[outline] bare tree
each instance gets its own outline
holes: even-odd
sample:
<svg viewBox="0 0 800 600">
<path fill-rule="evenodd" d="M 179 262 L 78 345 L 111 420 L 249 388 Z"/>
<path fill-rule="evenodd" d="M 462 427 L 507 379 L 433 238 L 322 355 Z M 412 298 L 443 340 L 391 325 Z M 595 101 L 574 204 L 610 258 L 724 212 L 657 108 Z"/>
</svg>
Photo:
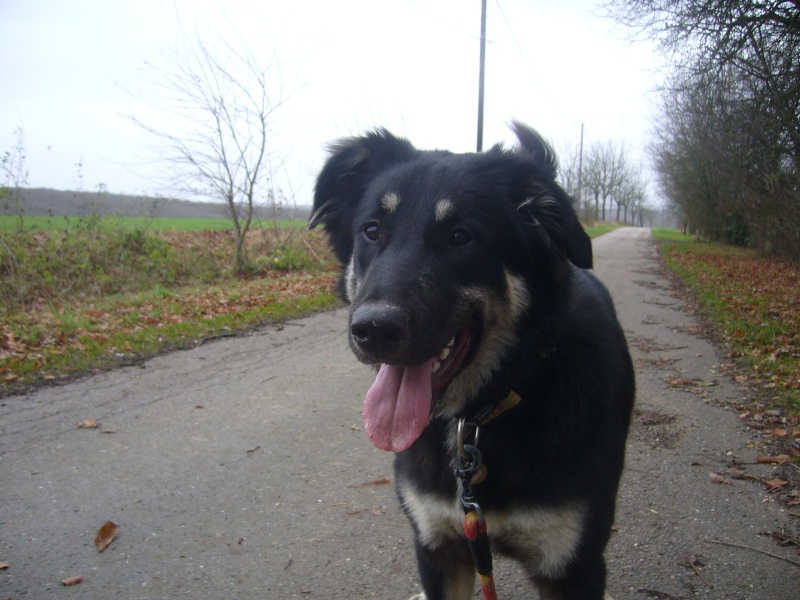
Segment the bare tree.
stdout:
<svg viewBox="0 0 800 600">
<path fill-rule="evenodd" d="M 581 171 L 581 165 L 580 146 L 567 142 L 561 145 L 558 152 L 559 160 L 559 179 L 562 186 L 565 190 L 576 202 L 576 208 L 580 217 L 585 223 L 594 220 L 594 211 L 591 206 L 586 204 L 586 198 L 584 193 L 586 189 L 581 180 L 585 176 Z"/>
<path fill-rule="evenodd" d="M 273 195 L 269 156 L 271 137 L 270 125 L 275 112 L 284 103 L 276 65 L 263 65 L 238 37 L 235 44 L 218 37 L 209 42 L 203 40 L 200 33 L 188 33 L 184 27 L 181 44 L 170 53 L 166 67 L 151 65 L 156 94 L 146 99 L 147 103 L 158 110 L 163 118 L 154 123 L 133 117 L 134 122 L 157 139 L 162 161 L 170 168 L 170 186 L 180 193 L 224 202 L 232 221 L 236 240 L 234 268 L 238 274 L 245 271 L 248 264 L 245 240 L 253 222 L 255 204 Z"/>
<path fill-rule="evenodd" d="M 639 34 L 659 41 L 672 73 L 666 89 L 654 155 L 661 186 L 688 227 L 710 238 L 757 245 L 766 250 L 800 258 L 800 78 L 800 3 L 796 0 L 606 0 L 607 14 Z"/>
<path fill-rule="evenodd" d="M 5 152 L 0 160 L 0 171 L 4 180 L 0 188 L 0 197 L 3 201 L 5 211 L 13 210 L 17 217 L 18 225 L 21 229 L 24 224 L 25 202 L 24 204 L 25 193 L 24 189 L 28 184 L 27 156 L 24 131 L 22 127 L 16 127 L 14 132 L 15 142 L 11 150 Z"/>
<path fill-rule="evenodd" d="M 619 179 L 617 187 L 614 191 L 613 198 L 617 206 L 616 217 L 617 222 L 627 223 L 628 219 L 628 212 L 631 211 L 631 222 L 635 224 L 635 216 L 646 203 L 646 187 L 642 170 L 641 165 L 626 164 Z"/>
<path fill-rule="evenodd" d="M 580 148 L 568 141 L 560 145 L 558 152 L 559 162 L 559 177 L 561 185 L 570 196 L 577 198 L 578 194 L 578 183 L 580 155 L 579 157 Z"/>
<path fill-rule="evenodd" d="M 606 222 L 607 210 L 610 210 L 615 194 L 626 177 L 629 166 L 628 152 L 624 144 L 618 145 L 613 141 L 593 143 L 590 147 L 583 166 L 583 180 L 582 184 L 586 194 L 594 201 L 594 219 Z"/>
</svg>

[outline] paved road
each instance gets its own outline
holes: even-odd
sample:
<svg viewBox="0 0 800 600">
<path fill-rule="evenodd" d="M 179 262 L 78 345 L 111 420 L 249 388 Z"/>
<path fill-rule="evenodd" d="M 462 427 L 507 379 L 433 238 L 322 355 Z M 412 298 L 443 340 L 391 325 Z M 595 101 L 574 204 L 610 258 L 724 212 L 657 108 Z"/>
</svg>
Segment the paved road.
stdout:
<svg viewBox="0 0 800 600">
<path fill-rule="evenodd" d="M 373 448 L 362 429 L 359 410 L 372 374 L 349 354 L 345 334 L 345 312 L 340 310 L 292 322 L 242 338 L 224 340 L 68 385 L 0 401 L 0 561 L 11 565 L 0 573 L 0 598 L 146 599 L 175 598 L 356 598 L 405 599 L 417 590 L 410 531 L 385 480 L 392 478 L 390 456 Z M 595 240 L 596 272 L 611 288 L 637 364 L 639 396 L 619 505 L 616 531 L 609 548 L 609 591 L 616 600 L 700 598 L 795 600 L 800 597 L 800 569 L 754 549 L 795 560 L 799 558 L 764 535 L 792 520 L 754 481 L 737 480 L 731 485 L 714 484 L 707 475 L 724 469 L 732 457 L 752 463 L 755 453 L 735 414 L 716 404 L 742 394 L 720 370 L 715 348 L 695 335 L 694 323 L 659 272 L 648 230 L 622 229 Z M 515 565 L 500 560 L 495 570 L 501 599 L 531 597 Z M 92 540 L 106 519 L 121 525 L 118 537 L 104 553 L 98 553 Z M 699 380 L 689 391 L 666 384 L 671 379 Z M 78 429 L 75 424 L 93 417 L 100 424 L 98 429 Z M 65 589 L 59 581 L 80 574 L 82 584 Z M 704 581 L 685 560 L 697 556 Z M 752 472 L 766 476 L 770 467 L 746 466 Z M 753 549 L 719 545 L 708 540 L 739 544 Z"/>
</svg>

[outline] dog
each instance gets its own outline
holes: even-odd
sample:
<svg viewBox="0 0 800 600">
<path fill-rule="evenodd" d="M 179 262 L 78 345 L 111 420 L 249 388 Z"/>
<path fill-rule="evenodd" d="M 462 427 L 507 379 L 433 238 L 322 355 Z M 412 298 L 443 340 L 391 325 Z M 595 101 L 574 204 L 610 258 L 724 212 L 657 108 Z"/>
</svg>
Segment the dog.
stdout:
<svg viewBox="0 0 800 600">
<path fill-rule="evenodd" d="M 375 447 L 394 452 L 395 490 L 413 530 L 418 569 L 423 591 L 415 600 L 467 600 L 475 594 L 476 568 L 462 525 L 465 489 L 480 508 L 492 552 L 517 559 L 542 598 L 550 600 L 600 600 L 605 595 L 606 571 L 603 553 L 610 536 L 635 390 L 634 374 L 630 354 L 609 293 L 592 272 L 591 241 L 581 227 L 569 195 L 558 185 L 555 152 L 536 131 L 516 121 L 511 123 L 519 144 L 510 149 L 498 144 L 485 152 L 460 154 L 440 150 L 424 151 L 382 129 L 335 142 L 317 179 L 309 228 L 322 224 L 341 267 L 340 293 L 350 305 L 348 341 L 357 359 L 378 369 L 375 382 L 366 393 L 363 409 L 364 427 Z M 480 450 L 483 481 L 455 477 L 459 462 L 459 421 L 466 429 L 470 448 Z"/>
</svg>

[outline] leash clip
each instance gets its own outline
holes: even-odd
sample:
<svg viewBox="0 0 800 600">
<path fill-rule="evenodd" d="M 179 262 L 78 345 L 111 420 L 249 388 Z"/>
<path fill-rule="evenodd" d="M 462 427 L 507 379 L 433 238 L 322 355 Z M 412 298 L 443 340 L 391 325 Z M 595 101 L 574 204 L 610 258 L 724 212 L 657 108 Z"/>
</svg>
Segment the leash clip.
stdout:
<svg viewBox="0 0 800 600">
<path fill-rule="evenodd" d="M 473 486 L 482 482 L 486 475 L 486 468 L 483 463 L 482 453 L 477 447 L 479 432 L 479 425 L 475 425 L 473 443 L 469 444 L 464 442 L 465 418 L 459 418 L 457 425 L 457 466 L 454 470 L 455 475 L 461 482 L 461 505 L 465 514 L 463 524 L 464 532 L 480 582 L 484 600 L 497 600 L 493 576 L 492 556 L 487 532 L 485 515 L 474 495 Z"/>
<path fill-rule="evenodd" d="M 463 461 L 471 457 L 467 456 L 464 439 L 466 419 L 462 417 L 458 419 L 457 428 L 457 446 L 459 458 Z M 480 427 L 475 425 L 474 437 L 472 446 L 477 450 L 478 438 L 479 440 Z"/>
<path fill-rule="evenodd" d="M 472 445 L 464 442 L 465 418 L 459 418 L 457 426 L 457 466 L 454 470 L 455 475 L 461 482 L 461 505 L 465 515 L 463 523 L 464 532 L 480 582 L 484 600 L 498 600 L 494 584 L 492 558 L 484 512 L 474 496 L 473 484 L 478 484 L 485 478 L 486 472 L 481 451 L 477 447 L 479 426 L 475 425 L 475 431 Z"/>
<path fill-rule="evenodd" d="M 472 496 L 472 484 L 479 484 L 485 479 L 487 472 L 486 468 L 483 463 L 482 454 L 477 446 L 479 434 L 479 427 L 475 426 L 474 440 L 472 444 L 468 444 L 464 442 L 464 433 L 465 419 L 461 418 L 458 422 L 457 433 L 457 445 L 458 451 L 457 462 L 457 466 L 454 470 L 454 474 L 461 480 L 465 496 Z"/>
</svg>

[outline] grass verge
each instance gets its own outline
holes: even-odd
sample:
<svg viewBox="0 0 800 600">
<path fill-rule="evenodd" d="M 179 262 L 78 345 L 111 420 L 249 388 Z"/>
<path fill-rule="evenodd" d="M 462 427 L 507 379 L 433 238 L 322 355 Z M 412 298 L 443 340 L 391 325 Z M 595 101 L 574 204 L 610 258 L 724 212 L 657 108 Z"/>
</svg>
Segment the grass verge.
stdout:
<svg viewBox="0 0 800 600">
<path fill-rule="evenodd" d="M 727 245 L 704 242 L 672 230 L 655 228 L 653 237 L 662 242 L 662 253 L 668 266 L 689 289 L 700 305 L 703 314 L 724 342 L 730 357 L 735 359 L 743 371 L 738 381 L 749 383 L 772 409 L 798 413 L 800 407 L 800 266 L 785 260 L 761 256 L 754 251 Z"/>
<path fill-rule="evenodd" d="M 145 229 L 153 231 L 230 231 L 233 225 L 231 219 L 221 218 L 166 218 L 106 216 L 100 217 L 91 215 L 87 216 L 25 216 L 23 220 L 25 229 L 40 231 L 69 230 L 84 226 L 89 220 L 94 220 L 106 227 L 113 229 Z M 276 219 L 259 221 L 253 223 L 254 228 L 278 228 L 282 229 L 301 228 L 305 227 L 306 221 L 295 219 Z M 16 231 L 19 227 L 19 217 L 11 215 L 0 215 L 0 231 Z"/>
<path fill-rule="evenodd" d="M 609 232 L 622 226 L 620 225 L 611 223 L 607 223 L 607 224 L 584 226 L 584 229 L 588 235 L 592 238 L 594 238 Z"/>
<path fill-rule="evenodd" d="M 334 273 L 308 274 L 285 274 L 248 281 L 227 282 L 223 285 L 171 289 L 161 288 L 133 294 L 120 294 L 90 302 L 54 303 L 19 313 L 1 323 L 2 349 L 0 353 L 0 395 L 23 391 L 42 383 L 67 380 L 83 373 L 134 363 L 165 350 L 197 346 L 210 338 L 236 334 L 260 326 L 331 308 L 337 304 Z"/>
<path fill-rule="evenodd" d="M 251 268 L 246 277 L 234 277 L 229 266 L 234 242 L 230 231 L 160 232 L 120 226 L 102 219 L 78 222 L 70 229 L 0 231 L 0 396 L 25 392 L 45 383 L 65 381 L 84 373 L 136 362 L 165 350 L 195 346 L 212 337 L 235 335 L 261 325 L 278 322 L 336 306 L 335 284 L 338 272 L 322 235 L 292 227 L 254 230 L 247 239 Z"/>
</svg>

